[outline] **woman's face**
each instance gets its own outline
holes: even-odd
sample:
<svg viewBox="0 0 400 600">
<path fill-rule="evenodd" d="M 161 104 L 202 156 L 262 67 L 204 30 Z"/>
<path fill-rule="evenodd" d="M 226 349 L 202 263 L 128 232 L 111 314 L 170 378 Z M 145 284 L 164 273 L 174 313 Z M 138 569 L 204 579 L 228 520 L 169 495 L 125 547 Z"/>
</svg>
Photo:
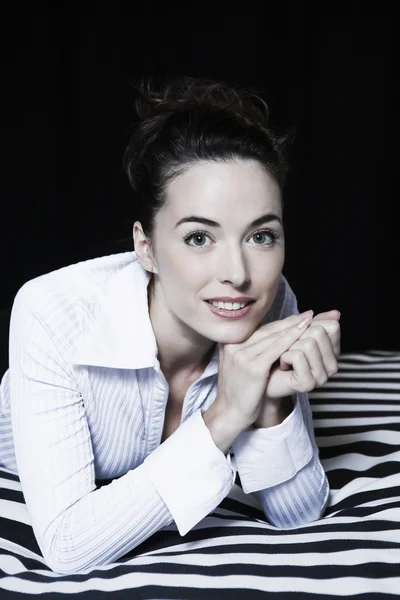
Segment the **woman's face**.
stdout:
<svg viewBox="0 0 400 600">
<path fill-rule="evenodd" d="M 227 343 L 240 343 L 251 335 L 273 303 L 284 262 L 284 233 L 282 223 L 281 195 L 278 184 L 254 161 L 218 162 L 204 161 L 192 166 L 168 184 L 166 203 L 156 216 L 152 259 L 155 269 L 153 311 L 161 309 L 187 333 L 195 333 L 214 342 Z M 207 300 L 222 297 L 235 298 L 245 295 L 255 300 L 247 314 L 239 319 L 222 318 L 213 313 Z M 204 224 L 198 219 L 208 219 L 216 224 Z M 251 225 L 254 221 L 262 219 L 257 225 Z"/>
</svg>

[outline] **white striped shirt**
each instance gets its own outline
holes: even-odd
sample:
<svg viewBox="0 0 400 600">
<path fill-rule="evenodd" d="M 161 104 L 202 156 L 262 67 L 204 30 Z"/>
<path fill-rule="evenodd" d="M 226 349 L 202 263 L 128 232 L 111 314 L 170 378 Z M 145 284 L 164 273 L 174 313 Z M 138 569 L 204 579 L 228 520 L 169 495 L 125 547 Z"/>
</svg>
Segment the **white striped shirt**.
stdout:
<svg viewBox="0 0 400 600">
<path fill-rule="evenodd" d="M 279 426 L 247 430 L 239 434 L 226 456 L 217 448 L 201 414 L 217 398 L 218 344 L 202 376 L 190 386 L 184 399 L 180 428 L 160 444 L 169 389 L 157 357 L 157 345 L 149 315 L 147 288 L 151 275 L 143 269 L 134 252 L 124 252 L 73 264 L 28 281 L 17 292 L 12 309 L 10 327 L 10 367 L 3 376 L 0 387 L 0 465 L 19 474 L 34 533 L 47 564 L 57 573 L 71 573 L 114 562 L 165 526 L 174 523 L 182 537 L 218 506 L 231 489 L 238 471 L 244 492 L 253 494 L 259 501 L 269 522 L 278 527 L 295 527 L 321 517 L 330 493 L 327 479 L 319 460 L 307 394 L 299 393 L 292 412 Z M 273 321 L 298 312 L 295 296 L 283 274 L 275 300 L 262 322 Z M 113 480 L 99 488 L 100 481 Z"/>
</svg>

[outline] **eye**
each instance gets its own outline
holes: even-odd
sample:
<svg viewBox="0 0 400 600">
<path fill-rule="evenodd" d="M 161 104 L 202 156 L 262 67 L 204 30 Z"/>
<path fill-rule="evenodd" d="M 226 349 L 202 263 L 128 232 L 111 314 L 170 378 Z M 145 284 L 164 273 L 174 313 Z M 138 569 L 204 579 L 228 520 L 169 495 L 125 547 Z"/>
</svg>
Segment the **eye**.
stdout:
<svg viewBox="0 0 400 600">
<path fill-rule="evenodd" d="M 199 245 L 197 242 L 200 240 L 206 238 L 210 239 L 207 233 L 206 232 L 198 231 L 194 231 L 196 232 L 191 232 L 189 235 L 184 238 L 185 243 L 186 243 L 191 246 L 200 247 L 205 247 L 205 245 L 200 243 Z M 196 243 L 192 244 L 188 243 L 188 241 L 193 239 Z"/>
<path fill-rule="evenodd" d="M 280 236 L 280 234 L 272 230 L 268 229 L 263 229 L 253 234 L 252 238 L 258 238 L 258 240 L 263 237 L 266 236 L 270 238 L 270 241 L 266 243 L 260 243 L 256 242 L 256 245 L 267 246 L 273 246 L 276 242 L 276 241 Z"/>
</svg>

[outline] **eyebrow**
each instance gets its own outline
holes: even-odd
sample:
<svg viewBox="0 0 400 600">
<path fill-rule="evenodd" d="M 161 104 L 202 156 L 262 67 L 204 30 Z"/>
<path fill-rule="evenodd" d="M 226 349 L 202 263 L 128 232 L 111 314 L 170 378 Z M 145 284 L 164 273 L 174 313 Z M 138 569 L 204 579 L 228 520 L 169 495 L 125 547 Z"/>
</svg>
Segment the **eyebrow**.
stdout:
<svg viewBox="0 0 400 600">
<path fill-rule="evenodd" d="M 214 221 L 207 218 L 194 215 L 183 218 L 176 224 L 175 228 L 184 223 L 192 222 L 201 223 L 207 226 L 212 227 L 221 227 L 221 225 Z M 247 229 L 265 224 L 275 220 L 279 222 L 283 226 L 282 221 L 280 217 L 273 213 L 267 213 L 258 218 L 252 222 L 248 224 Z"/>
</svg>

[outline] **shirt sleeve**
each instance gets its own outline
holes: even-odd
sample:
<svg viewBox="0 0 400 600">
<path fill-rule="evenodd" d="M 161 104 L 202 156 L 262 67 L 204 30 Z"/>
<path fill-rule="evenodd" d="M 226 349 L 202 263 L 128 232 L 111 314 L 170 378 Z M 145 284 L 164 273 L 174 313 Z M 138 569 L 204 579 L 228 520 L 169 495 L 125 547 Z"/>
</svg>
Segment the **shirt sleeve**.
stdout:
<svg viewBox="0 0 400 600">
<path fill-rule="evenodd" d="M 194 413 L 168 438 L 145 459 L 144 464 L 152 482 L 172 514 L 180 534 L 184 535 L 197 523 L 214 509 L 229 493 L 235 480 L 236 472 L 232 466 L 230 454 L 224 455 L 215 444 L 210 432 L 203 419 L 202 412 L 199 410 Z"/>
<path fill-rule="evenodd" d="M 312 414 L 307 393 L 296 393 L 293 411 L 282 423 L 273 427 L 252 429 L 242 432 L 234 442 L 231 449 L 234 454 L 234 463 L 238 471 L 244 492 L 254 494 L 260 503 L 268 520 L 277 527 L 286 528 L 294 527 L 320 518 L 325 510 L 329 495 L 329 486 L 327 478 L 319 458 L 319 452 L 315 439 L 312 420 Z M 285 318 L 299 312 L 295 296 L 284 276 L 268 321 Z"/>
<path fill-rule="evenodd" d="M 13 305 L 10 326 L 10 377 L 11 415 L 17 467 L 31 524 L 40 549 L 48 566 L 57 573 L 68 574 L 111 563 L 133 549 L 163 527 L 175 521 L 182 536 L 220 503 L 234 482 L 235 472 L 226 456 L 216 447 L 199 411 L 188 419 L 139 466 L 100 488 L 96 487 L 93 449 L 83 398 L 66 361 L 54 342 L 52 333 L 58 324 L 51 318 L 45 319 L 39 315 L 46 312 L 46 301 L 39 297 L 41 292 L 27 283 L 18 292 Z M 34 309 L 40 304 L 40 311 Z"/>
</svg>

